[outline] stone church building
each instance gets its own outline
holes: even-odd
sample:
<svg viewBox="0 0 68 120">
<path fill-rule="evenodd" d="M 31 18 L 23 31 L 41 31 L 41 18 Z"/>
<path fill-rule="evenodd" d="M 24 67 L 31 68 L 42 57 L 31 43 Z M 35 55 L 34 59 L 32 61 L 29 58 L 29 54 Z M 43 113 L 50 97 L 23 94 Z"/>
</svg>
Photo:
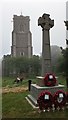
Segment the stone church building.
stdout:
<svg viewBox="0 0 68 120">
<path fill-rule="evenodd" d="M 30 20 L 29 16 L 25 16 L 21 15 L 20 16 L 14 15 L 13 20 L 13 24 L 12 39 L 11 54 L 12 57 L 17 57 L 24 56 L 30 58 L 32 55 L 32 33 L 30 31 Z"/>
</svg>

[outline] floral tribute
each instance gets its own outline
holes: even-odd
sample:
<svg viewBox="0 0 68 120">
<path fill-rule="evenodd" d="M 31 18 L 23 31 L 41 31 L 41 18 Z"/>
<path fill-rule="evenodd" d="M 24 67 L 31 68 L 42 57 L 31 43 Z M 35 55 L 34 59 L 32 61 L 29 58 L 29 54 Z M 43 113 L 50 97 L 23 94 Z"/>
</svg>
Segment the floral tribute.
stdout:
<svg viewBox="0 0 68 120">
<path fill-rule="evenodd" d="M 44 81 L 44 85 L 50 87 L 51 86 L 55 86 L 57 81 L 54 75 L 50 73 L 46 74 L 46 75 L 43 80 Z"/>
<path fill-rule="evenodd" d="M 58 107 L 61 109 L 65 106 L 66 102 L 66 95 L 64 91 L 60 90 L 59 90 L 54 94 L 53 99 L 54 97 L 54 102 L 55 108 L 59 108 Z"/>
<path fill-rule="evenodd" d="M 45 110 L 52 107 L 53 99 L 53 97 L 49 91 L 45 91 L 41 92 L 38 98 L 37 102 L 39 106 L 40 111 L 41 110 Z"/>
</svg>

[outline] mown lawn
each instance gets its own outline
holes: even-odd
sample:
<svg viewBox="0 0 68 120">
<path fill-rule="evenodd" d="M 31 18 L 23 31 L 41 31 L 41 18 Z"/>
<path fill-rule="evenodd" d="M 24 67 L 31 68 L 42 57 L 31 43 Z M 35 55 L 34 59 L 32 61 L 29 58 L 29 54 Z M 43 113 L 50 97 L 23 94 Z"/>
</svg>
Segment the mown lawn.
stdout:
<svg viewBox="0 0 68 120">
<path fill-rule="evenodd" d="M 20 86 L 24 85 L 22 86 L 27 86 L 28 85 L 28 81 L 31 80 L 33 84 L 34 83 L 38 83 L 38 79 L 34 78 L 35 79 L 29 79 L 31 78 L 25 79 L 21 82 L 23 83 L 15 84 L 14 82 L 15 78 L 11 77 L 13 78 L 9 77 L 3 77 L 2 80 L 2 87 L 11 87 Z M 57 80 L 59 84 L 64 84 L 66 87 L 66 81 L 64 76 L 58 76 Z"/>
<path fill-rule="evenodd" d="M 66 78 L 63 76 L 56 76 L 58 77 L 57 80 L 59 84 L 62 84 L 66 86 Z"/>
<path fill-rule="evenodd" d="M 38 109 L 36 109 L 32 108 L 32 107 L 27 101 L 25 98 L 29 93 L 29 91 L 24 91 L 26 92 L 18 93 L 6 93 L 2 95 L 2 117 L 5 118 L 68 118 L 68 109 L 63 110 L 65 111 L 60 110 L 62 111 L 57 111 L 53 112 L 53 111 L 42 113 L 38 113 Z M 14 84 L 14 79 L 16 78 L 12 78 L 6 77 L 8 78 L 3 78 L 2 81 L 2 85 L 3 87 L 7 87 L 11 88 L 9 87 L 24 86 L 28 86 L 28 80 L 30 79 L 27 79 L 23 80 L 22 85 L 21 83 L 17 84 Z M 57 80 L 58 80 L 58 83 L 66 85 L 66 82 L 64 77 L 60 76 L 59 76 Z M 32 81 L 32 83 L 37 83 L 37 79 L 31 79 Z"/>
<path fill-rule="evenodd" d="M 57 111 L 53 112 L 53 111 L 42 113 L 38 113 L 38 109 L 31 108 L 33 107 L 29 104 L 28 103 L 26 99 L 25 100 L 26 95 L 27 97 L 28 91 L 27 91 L 23 93 L 11 93 L 3 94 L 2 103 L 2 117 L 5 118 L 67 118 L 68 116 L 68 109 L 67 109 L 64 111 Z"/>
<path fill-rule="evenodd" d="M 2 86 L 2 78 L 0 76 L 0 89 Z"/>
<path fill-rule="evenodd" d="M 31 80 L 32 80 L 32 83 L 37 83 L 36 79 L 35 78 L 33 79 L 28 78 L 30 79 L 25 79 L 21 82 L 23 83 L 17 83 L 19 84 L 15 83 L 14 82 L 15 78 L 7 77 L 3 77 L 2 80 L 2 87 L 9 87 L 9 88 L 13 87 L 24 86 L 28 86 L 28 81 Z"/>
</svg>

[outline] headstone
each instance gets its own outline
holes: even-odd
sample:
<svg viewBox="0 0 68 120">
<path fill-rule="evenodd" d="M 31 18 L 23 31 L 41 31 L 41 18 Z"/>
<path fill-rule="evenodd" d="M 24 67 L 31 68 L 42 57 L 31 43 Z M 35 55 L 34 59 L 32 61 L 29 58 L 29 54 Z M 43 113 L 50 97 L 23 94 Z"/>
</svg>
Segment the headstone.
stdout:
<svg viewBox="0 0 68 120">
<path fill-rule="evenodd" d="M 43 14 L 41 18 L 40 16 L 38 20 L 38 26 L 39 24 L 42 28 L 42 35 L 43 33 L 42 38 L 42 76 L 43 76 L 47 73 L 48 73 L 52 72 L 51 63 L 51 57 L 50 44 L 50 37 L 49 33 L 50 27 L 51 29 L 54 25 L 54 20 L 51 20 L 49 16 L 51 15 L 47 14 Z"/>
</svg>

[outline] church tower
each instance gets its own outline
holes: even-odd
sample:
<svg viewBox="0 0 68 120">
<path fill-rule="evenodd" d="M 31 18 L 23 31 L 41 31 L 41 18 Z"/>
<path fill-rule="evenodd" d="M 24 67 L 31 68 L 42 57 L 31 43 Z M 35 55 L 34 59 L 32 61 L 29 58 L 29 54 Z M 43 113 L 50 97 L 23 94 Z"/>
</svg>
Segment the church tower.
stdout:
<svg viewBox="0 0 68 120">
<path fill-rule="evenodd" d="M 12 57 L 17 57 L 24 56 L 30 58 L 32 55 L 32 33 L 30 31 L 30 20 L 29 16 L 24 17 L 23 15 L 17 16 L 18 15 L 14 15 L 13 20 L 13 24 L 12 39 L 11 54 Z"/>
</svg>

